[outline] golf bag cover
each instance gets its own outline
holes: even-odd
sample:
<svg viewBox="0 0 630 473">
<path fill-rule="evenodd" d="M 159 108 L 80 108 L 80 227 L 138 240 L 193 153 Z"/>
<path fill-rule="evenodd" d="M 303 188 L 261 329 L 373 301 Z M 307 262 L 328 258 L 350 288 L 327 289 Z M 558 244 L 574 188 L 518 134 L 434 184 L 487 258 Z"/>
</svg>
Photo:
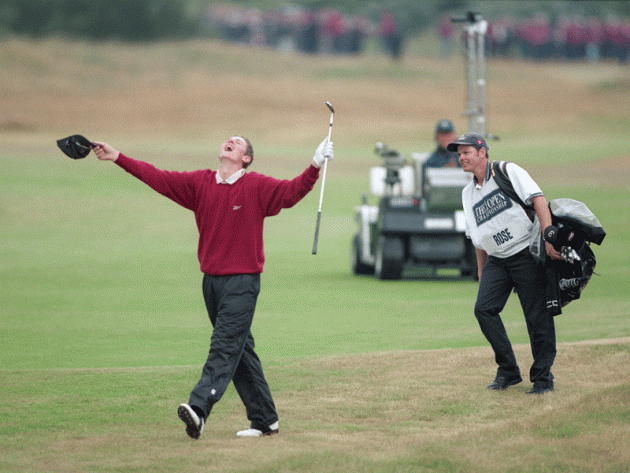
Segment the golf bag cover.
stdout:
<svg viewBox="0 0 630 473">
<path fill-rule="evenodd" d="M 573 300 L 578 299 L 594 273 L 596 261 L 595 256 L 590 247 L 590 243 L 601 244 L 606 234 L 597 218 L 582 202 L 566 198 L 554 199 L 549 204 L 553 225 L 558 228 L 558 235 L 553 245 L 564 257 L 560 260 L 552 260 L 546 257 L 545 245 L 538 218 L 533 216 L 533 206 L 526 205 L 517 195 L 506 171 L 507 161 L 492 161 L 492 173 L 496 183 L 503 192 L 522 206 L 532 221 L 533 227 L 530 237 L 530 252 L 535 260 L 544 265 L 547 280 L 546 289 L 546 304 L 548 313 L 555 316 L 562 313 L 561 308 Z"/>
<path fill-rule="evenodd" d="M 561 260 L 549 260 L 547 267 L 548 288 L 547 307 L 551 315 L 559 315 L 562 307 L 566 306 L 569 302 L 578 299 L 594 273 L 596 259 L 589 243 L 600 245 L 606 234 L 598 220 L 585 204 L 571 199 L 562 198 L 552 200 L 549 205 L 552 216 L 552 222 L 558 229 L 558 235 L 553 245 L 556 250 L 567 256 Z"/>
</svg>

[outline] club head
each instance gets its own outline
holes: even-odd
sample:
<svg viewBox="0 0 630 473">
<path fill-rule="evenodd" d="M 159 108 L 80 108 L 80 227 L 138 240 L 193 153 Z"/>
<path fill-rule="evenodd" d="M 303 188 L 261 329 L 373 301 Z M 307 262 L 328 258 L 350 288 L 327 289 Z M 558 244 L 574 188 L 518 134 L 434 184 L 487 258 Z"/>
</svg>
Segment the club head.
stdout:
<svg viewBox="0 0 630 473">
<path fill-rule="evenodd" d="M 333 113 L 334 115 L 334 109 L 331 103 L 330 102 L 326 102 L 327 107 L 328 107 L 332 114 Z"/>
</svg>

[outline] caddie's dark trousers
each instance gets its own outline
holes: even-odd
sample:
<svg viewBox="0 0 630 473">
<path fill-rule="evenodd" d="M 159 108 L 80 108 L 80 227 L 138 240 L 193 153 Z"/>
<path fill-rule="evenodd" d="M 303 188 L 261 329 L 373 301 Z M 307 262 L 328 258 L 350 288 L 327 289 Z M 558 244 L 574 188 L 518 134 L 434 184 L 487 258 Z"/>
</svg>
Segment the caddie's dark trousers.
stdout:
<svg viewBox="0 0 630 473">
<path fill-rule="evenodd" d="M 512 289 L 516 289 L 524 314 L 530 340 L 532 353 L 534 360 L 530 370 L 530 382 L 550 383 L 554 380 L 551 370 L 556 354 L 556 340 L 553 316 L 547 314 L 545 300 L 545 277 L 543 268 L 526 252 L 506 258 L 489 257 L 482 272 L 475 309 L 475 315 L 479 323 L 481 330 L 493 348 L 498 366 L 497 375 L 508 377 L 521 374 L 511 344 L 500 316 Z"/>
<path fill-rule="evenodd" d="M 210 320 L 214 328 L 212 334 L 209 354 L 198 383 L 191 392 L 189 404 L 201 408 L 207 418 L 214 404 L 220 400 L 231 380 L 245 406 L 252 429 L 265 430 L 278 419 L 274 403 L 267 383 L 264 376 L 261 363 L 254 350 L 254 340 L 250 330 L 253 318 L 256 302 L 260 289 L 260 274 L 243 274 L 241 275 L 217 276 L 204 275 L 203 284 L 203 293 Z"/>
</svg>

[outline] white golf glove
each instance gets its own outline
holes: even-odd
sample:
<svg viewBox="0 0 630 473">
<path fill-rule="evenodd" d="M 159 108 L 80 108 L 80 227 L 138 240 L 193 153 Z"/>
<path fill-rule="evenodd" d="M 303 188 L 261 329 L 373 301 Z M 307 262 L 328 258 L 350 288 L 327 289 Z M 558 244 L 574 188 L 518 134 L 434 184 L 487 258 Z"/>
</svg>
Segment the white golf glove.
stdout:
<svg viewBox="0 0 630 473">
<path fill-rule="evenodd" d="M 333 142 L 329 142 L 327 137 L 320 144 L 317 149 L 313 158 L 313 163 L 315 167 L 320 168 L 324 163 L 326 159 L 332 159 L 334 154 L 333 151 Z"/>
</svg>

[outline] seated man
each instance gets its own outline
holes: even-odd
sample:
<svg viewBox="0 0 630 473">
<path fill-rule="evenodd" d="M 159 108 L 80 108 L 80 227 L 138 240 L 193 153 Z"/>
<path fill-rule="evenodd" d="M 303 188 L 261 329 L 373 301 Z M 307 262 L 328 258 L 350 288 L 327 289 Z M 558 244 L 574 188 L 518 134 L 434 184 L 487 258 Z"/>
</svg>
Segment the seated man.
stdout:
<svg viewBox="0 0 630 473">
<path fill-rule="evenodd" d="M 443 119 L 438 121 L 435 132 L 435 141 L 439 144 L 425 163 L 425 167 L 431 167 L 435 168 L 444 167 L 461 167 L 457 154 L 447 150 L 447 145 L 457 139 L 457 136 L 455 132 L 453 123 L 447 119 Z"/>
</svg>

